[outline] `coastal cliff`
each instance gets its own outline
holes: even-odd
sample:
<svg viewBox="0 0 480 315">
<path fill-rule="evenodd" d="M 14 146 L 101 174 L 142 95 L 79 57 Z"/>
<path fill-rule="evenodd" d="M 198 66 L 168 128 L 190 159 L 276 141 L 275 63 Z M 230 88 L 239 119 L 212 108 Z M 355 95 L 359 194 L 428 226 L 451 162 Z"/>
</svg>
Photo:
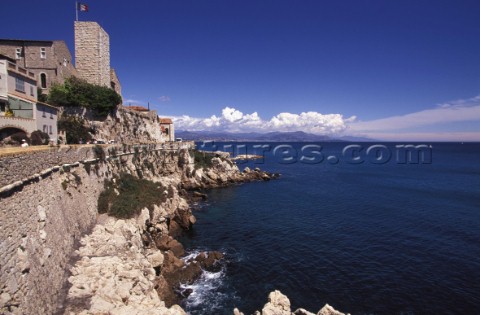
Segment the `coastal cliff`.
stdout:
<svg viewBox="0 0 480 315">
<path fill-rule="evenodd" d="M 63 312 L 66 314 L 129 313 L 169 314 L 186 314 L 177 304 L 184 297 L 192 292 L 180 290 L 180 284 L 191 283 L 201 275 L 202 271 L 212 269 L 224 255 L 218 252 L 204 252 L 188 259 L 183 258 L 185 253 L 182 245 L 174 237 L 183 231 L 190 229 L 196 220 L 189 207 L 189 201 L 206 197 L 199 189 L 225 186 L 230 184 L 255 180 L 268 180 L 276 176 L 258 170 L 242 172 L 224 153 L 205 153 L 182 151 L 178 156 L 178 162 L 171 165 L 171 169 L 161 174 L 144 172 L 143 176 L 157 183 L 165 196 L 150 207 L 143 208 L 138 215 L 126 220 L 120 220 L 104 215 L 99 217 L 92 233 L 83 237 L 80 242 L 81 246 L 75 253 L 77 261 L 71 269 L 71 275 L 68 280 L 70 287 Z M 200 167 L 195 164 L 195 154 L 201 155 L 208 167 Z"/>
<path fill-rule="evenodd" d="M 33 174 L 1 188 L 2 206 L 1 226 L 2 248 L 0 313 L 5 314 L 108 314 L 186 314 L 178 303 L 192 293 L 191 289 L 182 289 L 182 284 L 194 283 L 204 270 L 214 270 L 223 257 L 221 252 L 203 252 L 187 257 L 182 244 L 175 239 L 182 231 L 191 229 L 196 220 L 189 203 L 207 198 L 206 190 L 251 181 L 267 181 L 279 176 L 256 169 L 240 171 L 227 154 L 220 152 L 201 152 L 193 150 L 193 143 L 134 146 L 102 146 L 50 149 L 48 153 L 38 152 L 21 158 L 31 163 L 23 169 L 24 176 L 30 170 Z M 37 156 L 56 156 L 51 162 L 59 165 L 36 164 Z M 2 165 L 11 165 L 10 159 L 19 160 L 18 156 L 2 157 Z M 141 192 L 130 196 L 128 191 L 136 187 Z M 49 167 L 45 170 L 38 171 L 42 167 Z M 133 211 L 122 212 L 126 208 Z"/>
</svg>

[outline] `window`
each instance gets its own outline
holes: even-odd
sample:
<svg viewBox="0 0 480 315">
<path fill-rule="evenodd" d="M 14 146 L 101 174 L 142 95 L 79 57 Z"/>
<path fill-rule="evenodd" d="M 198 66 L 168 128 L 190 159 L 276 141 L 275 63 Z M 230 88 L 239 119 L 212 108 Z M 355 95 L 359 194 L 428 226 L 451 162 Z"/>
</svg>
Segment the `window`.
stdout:
<svg viewBox="0 0 480 315">
<path fill-rule="evenodd" d="M 48 132 L 48 126 L 47 125 L 43 125 L 43 132 L 46 133 Z"/>
<path fill-rule="evenodd" d="M 21 59 L 22 55 L 22 48 L 16 48 L 16 59 Z"/>
<path fill-rule="evenodd" d="M 40 50 L 40 58 L 42 59 L 46 59 L 46 49 L 45 47 L 41 47 Z"/>
<path fill-rule="evenodd" d="M 44 106 L 42 109 L 42 117 L 44 117 L 45 119 L 46 115 L 46 111 Z"/>
<path fill-rule="evenodd" d="M 30 87 L 30 94 L 31 96 L 35 96 L 34 92 L 34 88 L 31 84 Z"/>
<path fill-rule="evenodd" d="M 53 119 L 54 117 L 53 113 L 55 112 L 51 109 L 49 109 L 50 115 L 50 119 Z"/>
<path fill-rule="evenodd" d="M 52 135 L 52 127 L 50 124 L 49 129 L 49 134 Z"/>
<path fill-rule="evenodd" d="M 40 76 L 41 87 L 42 89 L 46 89 L 47 87 L 47 78 L 45 73 L 41 73 Z"/>
<path fill-rule="evenodd" d="M 17 91 L 25 93 L 25 82 L 20 78 L 16 77 L 15 79 L 16 85 L 16 91 Z"/>
</svg>

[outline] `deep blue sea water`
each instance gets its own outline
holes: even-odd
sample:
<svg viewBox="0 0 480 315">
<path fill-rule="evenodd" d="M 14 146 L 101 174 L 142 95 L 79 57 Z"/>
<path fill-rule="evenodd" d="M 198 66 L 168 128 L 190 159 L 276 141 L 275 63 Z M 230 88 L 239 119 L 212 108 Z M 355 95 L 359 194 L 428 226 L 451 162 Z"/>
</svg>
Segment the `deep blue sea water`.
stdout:
<svg viewBox="0 0 480 315">
<path fill-rule="evenodd" d="M 292 310 L 301 307 L 316 313 L 326 302 L 342 311 L 354 314 L 480 314 L 480 143 L 431 143 L 432 163 L 398 164 L 395 158 L 395 144 L 385 144 L 394 156 L 388 163 L 376 164 L 369 161 L 359 164 L 349 164 L 343 158 L 341 151 L 349 143 L 322 143 L 323 162 L 314 165 L 301 163 L 283 164 L 270 153 L 266 153 L 263 164 L 239 164 L 240 168 L 251 166 L 281 173 L 281 178 L 273 181 L 249 183 L 221 189 L 209 190 L 209 201 L 199 205 L 194 213 L 198 220 L 193 231 L 181 240 L 187 249 L 194 253 L 200 250 L 220 250 L 227 255 L 221 272 L 204 274 L 192 287 L 195 292 L 183 303 L 190 314 L 231 314 L 234 307 L 238 307 L 247 315 L 264 306 L 270 291 L 277 289 L 288 296 L 292 304 Z M 333 154 L 341 159 L 336 165 L 325 158 Z M 298 152 L 304 144 L 291 144 Z M 373 144 L 362 143 L 366 149 Z"/>
</svg>

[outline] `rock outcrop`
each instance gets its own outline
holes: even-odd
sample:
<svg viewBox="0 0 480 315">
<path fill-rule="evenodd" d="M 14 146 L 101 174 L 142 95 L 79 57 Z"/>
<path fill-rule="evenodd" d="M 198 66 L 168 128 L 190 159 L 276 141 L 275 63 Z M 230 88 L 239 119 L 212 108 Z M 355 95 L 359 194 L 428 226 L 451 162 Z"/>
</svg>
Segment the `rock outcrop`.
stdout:
<svg viewBox="0 0 480 315">
<path fill-rule="evenodd" d="M 258 170 L 242 172 L 226 155 L 212 153 L 210 166 L 206 168 L 195 167 L 191 153 L 187 150 L 180 150 L 176 158 L 165 156 L 162 161 L 170 161 L 164 165 L 155 165 L 153 160 L 139 152 L 132 162 L 143 159 L 142 163 L 118 163 L 121 171 L 139 175 L 157 183 L 164 192 L 161 201 L 150 209 L 144 208 L 136 218 L 121 221 L 102 214 L 92 233 L 82 238 L 80 248 L 76 251 L 77 261 L 71 269 L 71 275 L 68 279 L 70 286 L 63 314 L 94 314 L 103 313 L 128 314 L 185 314 L 177 304 L 191 293 L 191 289 L 181 290 L 179 284 L 190 284 L 200 277 L 203 270 L 215 271 L 219 261 L 223 259 L 223 254 L 219 252 L 203 252 L 189 259 L 183 258 L 185 251 L 182 245 L 174 237 L 184 230 L 190 229 L 196 220 L 188 204 L 188 199 L 207 198 L 200 190 L 256 180 L 269 180 L 277 176 Z"/>
<path fill-rule="evenodd" d="M 108 216 L 103 223 L 96 225 L 93 232 L 81 239 L 81 248 L 76 252 L 80 259 L 71 270 L 72 275 L 69 279 L 71 286 L 68 293 L 67 306 L 65 314 L 155 314 L 165 314 L 178 315 L 186 313 L 177 305 L 167 308 L 164 302 L 160 300 L 153 282 L 156 276 L 155 268 L 163 264 L 164 260 L 163 254 L 158 251 L 150 251 L 143 247 L 140 228 L 135 219 L 125 220 L 117 220 Z"/>
<path fill-rule="evenodd" d="M 334 308 L 327 304 L 322 308 L 316 314 L 308 311 L 302 308 L 300 308 L 293 312 L 291 310 L 291 306 L 290 301 L 287 296 L 283 295 L 280 291 L 276 290 L 269 294 L 268 299 L 268 303 L 266 303 L 261 311 L 256 311 L 254 315 L 350 315 L 338 311 L 334 309 Z M 241 311 L 236 308 L 232 311 L 234 315 L 244 315 Z"/>
</svg>

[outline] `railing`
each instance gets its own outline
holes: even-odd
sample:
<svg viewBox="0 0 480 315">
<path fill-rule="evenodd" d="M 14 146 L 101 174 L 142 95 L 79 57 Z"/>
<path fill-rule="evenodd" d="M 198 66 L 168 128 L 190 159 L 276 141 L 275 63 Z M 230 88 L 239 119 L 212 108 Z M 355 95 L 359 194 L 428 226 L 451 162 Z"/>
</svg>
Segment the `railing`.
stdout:
<svg viewBox="0 0 480 315">
<path fill-rule="evenodd" d="M 8 66 L 9 70 L 12 70 L 18 73 L 31 78 L 36 80 L 34 72 L 28 71 L 24 68 L 18 66 L 14 63 L 8 61 Z"/>
</svg>

